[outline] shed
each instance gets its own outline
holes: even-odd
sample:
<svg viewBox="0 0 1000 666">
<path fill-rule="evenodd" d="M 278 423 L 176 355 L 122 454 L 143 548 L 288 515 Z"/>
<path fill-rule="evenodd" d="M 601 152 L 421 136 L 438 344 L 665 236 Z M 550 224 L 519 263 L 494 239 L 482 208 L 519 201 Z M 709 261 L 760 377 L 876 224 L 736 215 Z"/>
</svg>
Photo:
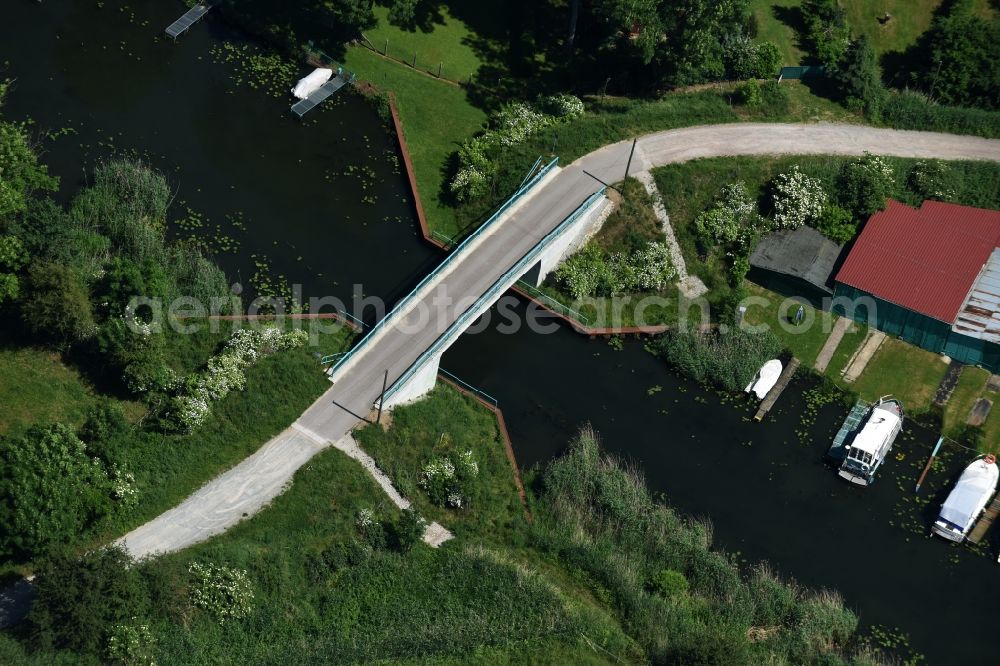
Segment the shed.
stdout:
<svg viewBox="0 0 1000 666">
<path fill-rule="evenodd" d="M 806 296 L 818 301 L 833 294 L 832 275 L 843 248 L 811 227 L 804 226 L 794 230 L 785 230 L 774 232 L 760 241 L 748 260 L 754 272 L 751 276 L 754 281 L 780 293 Z"/>
</svg>

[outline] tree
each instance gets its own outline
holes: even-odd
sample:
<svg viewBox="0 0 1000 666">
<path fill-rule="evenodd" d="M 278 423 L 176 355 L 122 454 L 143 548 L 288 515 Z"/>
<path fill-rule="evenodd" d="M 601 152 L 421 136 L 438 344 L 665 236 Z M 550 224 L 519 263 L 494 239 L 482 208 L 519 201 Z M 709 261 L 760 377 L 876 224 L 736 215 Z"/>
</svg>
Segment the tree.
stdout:
<svg viewBox="0 0 1000 666">
<path fill-rule="evenodd" d="M 0 446 L 0 526 L 0 547 L 8 554 L 32 556 L 45 553 L 55 545 L 73 543 L 85 528 L 111 508 L 111 483 L 102 463 L 92 456 L 68 425 L 54 424 L 46 427 L 36 426 L 22 436 L 5 439 Z"/>
<path fill-rule="evenodd" d="M 148 612 L 149 598 L 138 569 L 129 554 L 120 546 L 111 546 L 80 556 L 66 548 L 44 558 L 36 569 L 35 598 L 27 620 L 34 645 L 43 649 L 67 649 L 94 656 L 102 657 L 116 625 L 129 623 Z"/>
<path fill-rule="evenodd" d="M 87 289 L 73 270 L 59 263 L 33 264 L 29 269 L 27 279 L 27 296 L 22 304 L 22 316 L 27 327 L 41 337 L 53 341 L 62 346 L 91 337 L 96 330 Z"/>
<path fill-rule="evenodd" d="M 0 303 L 17 298 L 19 293 L 19 280 L 15 273 L 27 263 L 28 256 L 23 244 L 18 237 L 10 235 L 1 235 L 0 240 Z"/>
<path fill-rule="evenodd" d="M 416 10 L 420 0 L 393 0 L 390 9 L 388 17 L 391 23 L 405 27 L 413 25 L 416 17 Z"/>
<path fill-rule="evenodd" d="M 867 116 L 877 118 L 888 94 L 881 80 L 877 56 L 866 35 L 862 35 L 855 40 L 851 41 L 837 65 L 829 74 L 840 96 L 851 106 L 862 108 Z"/>
<path fill-rule="evenodd" d="M 946 104 L 994 109 L 1000 109 L 1000 60 L 997 56 L 997 45 L 1000 41 L 1000 20 L 987 21 L 969 12 L 953 10 L 949 15 L 937 18 L 916 47 L 916 56 L 911 73 L 917 82 L 933 99 Z"/>
<path fill-rule="evenodd" d="M 850 34 L 845 11 L 836 0 L 805 0 L 801 6 L 804 28 L 804 41 L 808 51 L 822 64 L 830 69 L 836 66 L 848 45 Z"/>
<path fill-rule="evenodd" d="M 0 218 L 23 211 L 27 204 L 27 199 L 34 190 L 56 190 L 58 180 L 48 175 L 47 167 L 38 164 L 37 156 L 29 144 L 27 133 L 22 125 L 0 121 Z"/>
</svg>

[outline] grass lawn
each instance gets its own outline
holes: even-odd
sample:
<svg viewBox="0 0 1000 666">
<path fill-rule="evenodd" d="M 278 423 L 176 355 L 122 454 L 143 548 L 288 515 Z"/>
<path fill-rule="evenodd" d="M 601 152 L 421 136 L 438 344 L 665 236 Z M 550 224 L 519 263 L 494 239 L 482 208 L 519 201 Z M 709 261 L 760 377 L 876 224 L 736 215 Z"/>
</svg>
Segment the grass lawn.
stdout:
<svg viewBox="0 0 1000 666">
<path fill-rule="evenodd" d="M 935 9 L 941 4 L 941 0 L 847 0 L 843 5 L 847 13 L 848 22 L 854 34 L 864 34 L 869 37 L 875 50 L 879 54 L 892 51 L 902 51 L 915 44 L 920 35 L 930 27 Z M 878 21 L 887 14 L 892 18 L 883 25 Z"/>
<path fill-rule="evenodd" d="M 484 112 L 474 107 L 467 99 L 464 89 L 448 83 L 436 80 L 393 61 L 381 57 L 362 47 L 350 47 L 346 56 L 346 66 L 358 73 L 359 77 L 395 94 L 416 176 L 422 203 L 431 229 L 451 235 L 457 234 L 453 211 L 441 197 L 448 161 L 461 143 L 481 129 L 486 117 Z"/>
<path fill-rule="evenodd" d="M 766 304 L 756 304 L 750 305 L 745 316 L 745 321 L 750 324 L 768 326 L 800 362 L 805 368 L 811 368 L 831 331 L 836 317 L 830 313 L 818 310 L 807 304 L 801 305 L 805 310 L 803 324 L 796 326 L 789 321 L 794 315 L 798 306 L 785 297 L 750 282 L 746 282 L 747 295 L 765 299 Z"/>
<path fill-rule="evenodd" d="M 827 374 L 836 379 L 840 377 L 849 362 L 864 340 L 868 332 L 868 327 L 857 322 L 853 322 L 842 338 L 827 368 Z"/>
<path fill-rule="evenodd" d="M 943 418 L 943 433 L 950 437 L 955 437 L 966 423 L 969 413 L 977 399 L 986 393 L 985 389 L 990 373 L 984 369 L 968 366 L 962 369 L 959 380 L 945 408 Z"/>
<path fill-rule="evenodd" d="M 374 12 L 379 25 L 364 33 L 375 48 L 391 57 L 411 64 L 416 53 L 416 68 L 438 75 L 438 65 L 442 64 L 441 77 L 464 82 L 483 64 L 470 44 L 474 41 L 474 35 L 465 23 L 451 15 L 445 5 L 436 9 L 437 15 L 430 19 L 426 24 L 409 29 L 390 24 L 388 19 L 389 7 L 375 5 Z"/>
<path fill-rule="evenodd" d="M 0 416 L 0 434 L 38 423 L 57 421 L 78 425 L 83 421 L 87 409 L 95 400 L 93 393 L 76 370 L 63 363 L 59 353 L 51 350 L 31 348 L 5 347 L 0 350 L 0 402 L 3 406 Z"/>
<path fill-rule="evenodd" d="M 852 388 L 864 399 L 873 401 L 884 395 L 890 394 L 900 399 L 908 413 L 916 414 L 926 411 L 930 406 L 936 391 L 947 370 L 947 364 L 942 361 L 940 356 L 892 338 L 886 338 Z"/>
<path fill-rule="evenodd" d="M 356 437 L 362 448 L 372 456 L 402 494 L 413 502 L 421 514 L 444 525 L 458 534 L 478 534 L 488 537 L 506 532 L 525 521 L 511 468 L 498 429 L 495 415 L 481 404 L 446 383 L 440 383 L 423 401 L 393 409 L 391 427 L 386 431 L 381 426 L 370 425 L 357 432 Z M 471 450 L 480 470 L 475 484 L 464 490 L 469 497 L 468 505 L 460 509 L 443 508 L 431 503 L 425 491 L 419 486 L 423 467 L 435 457 L 454 455 Z"/>
<path fill-rule="evenodd" d="M 789 66 L 799 65 L 805 53 L 798 48 L 798 36 L 794 28 L 790 26 L 786 17 L 790 15 L 789 8 L 796 8 L 801 5 L 801 0 L 752 0 L 751 9 L 758 25 L 757 36 L 760 40 L 768 41 L 778 46 L 783 56 L 782 65 Z"/>
</svg>

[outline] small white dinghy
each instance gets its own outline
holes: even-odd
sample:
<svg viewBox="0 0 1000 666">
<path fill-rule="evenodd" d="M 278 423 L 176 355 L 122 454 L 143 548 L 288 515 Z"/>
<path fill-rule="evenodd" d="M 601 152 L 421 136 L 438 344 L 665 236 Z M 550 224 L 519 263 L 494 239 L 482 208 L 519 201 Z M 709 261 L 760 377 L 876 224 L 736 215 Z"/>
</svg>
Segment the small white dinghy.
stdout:
<svg viewBox="0 0 1000 666">
<path fill-rule="evenodd" d="M 756 378 L 746 387 L 745 392 L 750 393 L 752 390 L 758 399 L 763 399 L 774 385 L 776 384 L 782 372 L 783 367 L 780 360 L 774 359 L 766 362 L 759 371 Z"/>
<path fill-rule="evenodd" d="M 299 80 L 295 87 L 291 91 L 294 96 L 299 99 L 305 99 L 333 77 L 333 70 L 325 68 L 318 68 L 305 77 Z"/>
<path fill-rule="evenodd" d="M 959 543 L 965 539 L 996 490 L 1000 473 L 993 455 L 987 455 L 976 459 L 966 468 L 943 504 L 938 517 L 932 528 L 932 533 Z"/>
</svg>

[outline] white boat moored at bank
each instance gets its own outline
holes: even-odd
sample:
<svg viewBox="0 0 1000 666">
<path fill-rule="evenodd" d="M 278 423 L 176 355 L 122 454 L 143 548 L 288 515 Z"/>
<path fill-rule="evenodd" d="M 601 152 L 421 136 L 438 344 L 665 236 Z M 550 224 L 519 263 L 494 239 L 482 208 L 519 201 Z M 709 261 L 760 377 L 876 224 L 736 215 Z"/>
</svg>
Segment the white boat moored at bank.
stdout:
<svg viewBox="0 0 1000 666">
<path fill-rule="evenodd" d="M 976 521 L 996 491 L 1000 470 L 997 466 L 993 455 L 987 455 L 976 459 L 966 467 L 955 486 L 946 499 L 932 528 L 932 533 L 959 543 L 965 540 Z"/>
<path fill-rule="evenodd" d="M 746 387 L 745 392 L 750 393 L 751 391 L 756 395 L 758 399 L 763 399 L 771 389 L 777 382 L 781 374 L 783 367 L 780 360 L 774 359 L 768 361 L 762 366 L 754 380 Z"/>
</svg>

